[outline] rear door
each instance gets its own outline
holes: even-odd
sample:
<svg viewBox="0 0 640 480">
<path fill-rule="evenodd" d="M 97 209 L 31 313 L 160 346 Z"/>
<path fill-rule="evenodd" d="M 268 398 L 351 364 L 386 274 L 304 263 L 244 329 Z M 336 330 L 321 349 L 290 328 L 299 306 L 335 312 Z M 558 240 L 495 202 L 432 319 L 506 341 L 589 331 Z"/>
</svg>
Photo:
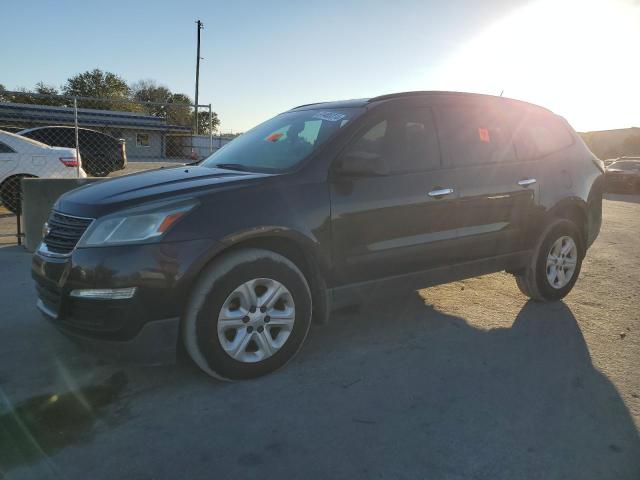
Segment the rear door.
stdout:
<svg viewBox="0 0 640 480">
<path fill-rule="evenodd" d="M 512 126 L 517 117 L 516 113 L 493 103 L 441 105 L 437 108 L 438 124 L 445 168 L 455 173 L 459 196 L 458 212 L 460 224 L 458 231 L 459 247 L 457 261 L 468 261 L 516 252 L 525 249 L 528 229 L 535 214 L 539 196 L 537 162 L 518 158 L 514 144 Z"/>
<path fill-rule="evenodd" d="M 333 165 L 338 165 L 345 156 L 358 156 L 372 161 L 382 159 L 387 167 L 387 174 L 380 176 L 343 176 L 333 173 L 330 186 L 333 249 L 337 284 L 361 282 L 421 270 L 448 263 L 455 249 L 451 246 L 456 240 L 457 219 L 452 210 L 456 203 L 455 187 L 452 183 L 452 171 L 442 170 L 439 146 L 436 133 L 432 109 L 427 107 L 404 108 L 400 111 L 382 110 L 371 117 Z"/>
</svg>

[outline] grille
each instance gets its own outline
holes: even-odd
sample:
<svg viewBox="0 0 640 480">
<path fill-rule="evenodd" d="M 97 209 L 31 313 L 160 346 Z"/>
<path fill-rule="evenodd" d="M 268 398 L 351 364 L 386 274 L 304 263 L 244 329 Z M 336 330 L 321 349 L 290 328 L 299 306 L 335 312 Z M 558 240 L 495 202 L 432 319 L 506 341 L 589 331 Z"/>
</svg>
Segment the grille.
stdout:
<svg viewBox="0 0 640 480">
<path fill-rule="evenodd" d="M 67 254 L 71 252 L 78 242 L 81 237 L 93 220 L 91 219 L 75 217 L 66 215 L 52 211 L 48 220 L 48 226 L 49 230 L 43 241 L 49 251 L 58 254 Z"/>
</svg>

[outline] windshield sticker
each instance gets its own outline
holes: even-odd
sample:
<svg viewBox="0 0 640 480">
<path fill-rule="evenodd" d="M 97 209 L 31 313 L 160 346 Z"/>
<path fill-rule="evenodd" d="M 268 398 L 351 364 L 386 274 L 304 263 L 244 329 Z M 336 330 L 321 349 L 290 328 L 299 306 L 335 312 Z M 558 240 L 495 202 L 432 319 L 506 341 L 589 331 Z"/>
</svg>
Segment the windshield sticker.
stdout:
<svg viewBox="0 0 640 480">
<path fill-rule="evenodd" d="M 485 128 L 478 128 L 478 133 L 479 137 L 482 142 L 489 143 L 490 141 L 490 137 L 489 130 Z"/>
<path fill-rule="evenodd" d="M 279 132 L 274 132 L 265 138 L 266 141 L 273 142 L 277 142 L 283 135 L 283 133 Z"/>
<path fill-rule="evenodd" d="M 341 120 L 345 118 L 346 114 L 328 111 L 321 111 L 312 116 L 313 118 L 332 122 L 336 122 Z"/>
</svg>

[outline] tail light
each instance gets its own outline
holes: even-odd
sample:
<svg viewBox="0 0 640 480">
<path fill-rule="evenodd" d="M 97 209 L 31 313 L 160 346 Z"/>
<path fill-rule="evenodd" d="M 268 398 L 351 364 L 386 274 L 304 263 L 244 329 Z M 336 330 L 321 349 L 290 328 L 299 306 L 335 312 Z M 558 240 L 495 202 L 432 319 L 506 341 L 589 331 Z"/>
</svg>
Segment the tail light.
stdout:
<svg viewBox="0 0 640 480">
<path fill-rule="evenodd" d="M 76 157 L 60 157 L 59 160 L 67 167 L 76 167 L 79 165 L 78 160 Z"/>
</svg>

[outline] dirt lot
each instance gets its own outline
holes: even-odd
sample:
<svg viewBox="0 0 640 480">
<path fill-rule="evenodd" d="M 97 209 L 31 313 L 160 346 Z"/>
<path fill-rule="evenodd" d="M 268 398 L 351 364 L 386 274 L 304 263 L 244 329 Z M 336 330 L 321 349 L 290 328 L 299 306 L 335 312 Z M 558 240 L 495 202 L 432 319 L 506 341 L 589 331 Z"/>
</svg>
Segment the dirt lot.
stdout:
<svg viewBox="0 0 640 480">
<path fill-rule="evenodd" d="M 221 384 L 206 377 L 186 362 L 166 368 L 145 368 L 109 363 L 80 351 L 41 319 L 34 306 L 35 296 L 29 276 L 29 255 L 14 247 L 0 247 L 0 268 L 5 286 L 0 296 L 0 477 L 17 478 L 276 478 L 581 479 L 640 479 L 640 196 L 610 195 L 604 204 L 604 229 L 588 255 L 578 284 L 565 302 L 543 305 L 525 301 L 510 275 L 500 273 L 389 298 L 384 292 L 371 292 L 370 301 L 358 312 L 334 313 L 329 326 L 314 328 L 303 351 L 285 370 L 259 380 Z"/>
</svg>

